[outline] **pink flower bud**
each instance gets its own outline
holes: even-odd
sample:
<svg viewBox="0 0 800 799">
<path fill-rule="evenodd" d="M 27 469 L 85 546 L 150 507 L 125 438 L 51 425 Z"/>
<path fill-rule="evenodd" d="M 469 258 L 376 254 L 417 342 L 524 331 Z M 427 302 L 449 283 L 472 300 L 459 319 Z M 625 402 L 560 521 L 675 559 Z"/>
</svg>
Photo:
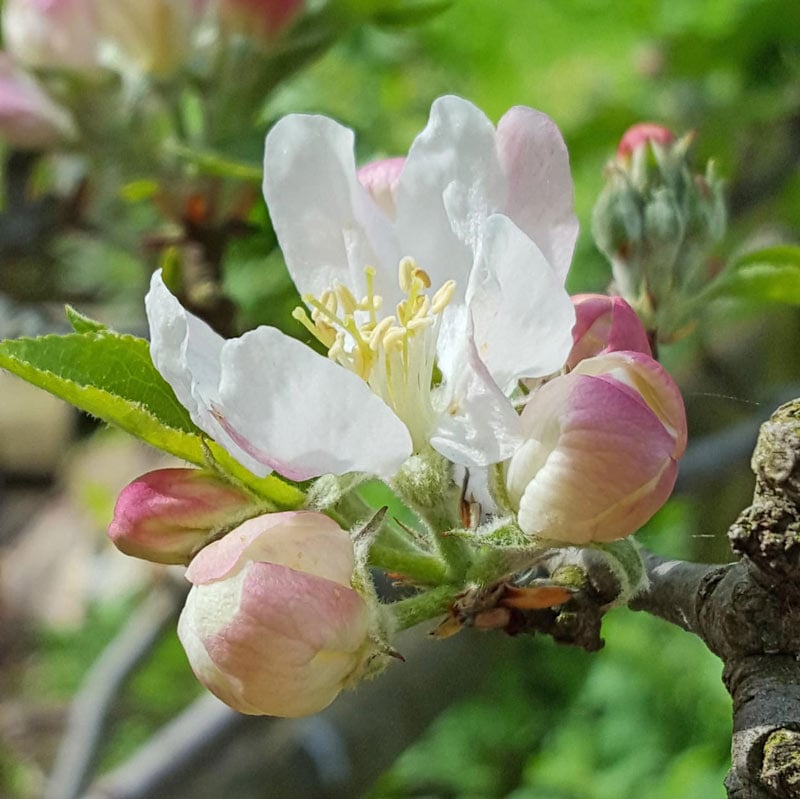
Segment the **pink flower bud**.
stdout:
<svg viewBox="0 0 800 799">
<path fill-rule="evenodd" d="M 358 179 L 370 195 L 375 203 L 392 219 L 395 215 L 395 193 L 405 161 L 405 157 L 395 157 L 371 162 L 360 168 L 357 174 Z"/>
<path fill-rule="evenodd" d="M 22 149 L 46 149 L 57 146 L 73 134 L 74 128 L 69 114 L 53 102 L 30 75 L 17 68 L 7 54 L 0 53 L 0 134 L 11 146 Z"/>
<path fill-rule="evenodd" d="M 3 36 L 6 47 L 17 60 L 29 67 L 33 68 L 86 71 L 94 71 L 98 68 L 97 51 L 97 23 L 93 0 L 5 0 L 2 11 Z"/>
<path fill-rule="evenodd" d="M 646 354 L 634 352 L 612 352 L 581 361 L 572 372 L 554 379 L 535 391 L 521 415 L 525 441 L 506 465 L 506 486 L 511 504 L 518 512 L 518 524 L 527 533 L 546 539 L 575 545 L 616 540 L 634 532 L 658 510 L 671 493 L 677 474 L 677 462 L 686 447 L 686 418 L 680 391 L 664 369 Z"/>
<path fill-rule="evenodd" d="M 273 39 L 287 28 L 300 13 L 304 5 L 304 0 L 220 0 L 220 10 L 223 26 L 232 31 L 268 40 Z"/>
<path fill-rule="evenodd" d="M 628 303 L 620 297 L 597 294 L 583 294 L 573 296 L 572 300 L 576 313 L 576 321 L 572 331 L 573 346 L 566 363 L 568 369 L 573 369 L 581 360 L 608 352 L 627 350 L 644 353 L 649 356 L 652 354 L 646 331 L 638 317 Z"/>
<path fill-rule="evenodd" d="M 114 544 L 125 554 L 160 563 L 178 564 L 187 563 L 195 552 L 222 530 L 234 526 L 253 512 L 253 502 L 248 496 L 210 474 L 196 469 L 175 468 L 152 471 L 136 479 L 123 489 L 118 498 L 108 533 Z"/>
<path fill-rule="evenodd" d="M 330 704 L 344 687 L 357 680 L 370 653 L 368 607 L 357 592 L 350 587 L 354 566 L 353 546 L 349 535 L 327 516 L 311 512 L 284 512 L 254 517 L 201 551 L 190 564 L 186 576 L 193 585 L 178 624 L 178 634 L 197 678 L 221 700 L 242 713 L 294 717 L 316 713 Z"/>
<path fill-rule="evenodd" d="M 666 147 L 674 142 L 676 138 L 672 131 L 658 124 L 645 122 L 636 124 L 629 128 L 623 135 L 618 146 L 617 153 L 618 157 L 625 159 L 630 158 L 636 150 L 650 142 Z"/>
</svg>

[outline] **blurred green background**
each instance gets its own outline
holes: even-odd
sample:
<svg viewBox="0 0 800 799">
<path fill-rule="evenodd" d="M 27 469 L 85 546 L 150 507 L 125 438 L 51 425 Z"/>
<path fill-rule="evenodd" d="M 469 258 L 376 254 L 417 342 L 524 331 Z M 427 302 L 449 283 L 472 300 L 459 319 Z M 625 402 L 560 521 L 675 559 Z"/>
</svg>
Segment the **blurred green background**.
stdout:
<svg viewBox="0 0 800 799">
<path fill-rule="evenodd" d="M 603 291 L 611 278 L 607 265 L 593 246 L 589 230 L 590 211 L 602 184 L 603 167 L 627 126 L 645 120 L 661 122 L 679 133 L 694 130 L 697 172 L 712 157 L 729 181 L 731 227 L 719 258 L 778 241 L 798 242 L 800 214 L 800 4 L 763 0 L 630 0 L 454 0 L 449 10 L 411 29 L 366 26 L 349 35 L 304 72 L 282 85 L 263 107 L 263 127 L 289 110 L 329 113 L 356 130 L 360 160 L 403 153 L 425 122 L 431 101 L 443 93 L 457 93 L 477 103 L 495 122 L 512 104 L 530 105 L 549 113 L 559 125 L 569 146 L 582 231 L 569 283 L 572 291 Z M 617 609 L 605 621 L 606 649 L 594 655 L 560 648 L 548 640 L 520 640 L 466 695 L 438 717 L 419 741 L 403 753 L 369 793 L 370 798 L 455 797 L 532 799 L 721 798 L 730 742 L 730 704 L 720 681 L 721 665 L 698 640 L 645 615 Z M 665 555 L 717 562 L 730 558 L 724 531 L 748 502 L 753 482 L 747 466 L 757 424 L 782 400 L 800 393 L 797 348 L 800 320 L 795 308 L 738 302 L 711 306 L 692 335 L 662 353 L 686 395 L 692 445 L 677 494 L 638 537 L 645 545 Z M 0 796 L 36 797 L 52 758 L 64 709 L 86 670 L 125 617 L 138 594 L 121 589 L 87 599 L 85 611 L 66 625 L 7 614 L 0 668 Z M 147 205 L 118 198 L 112 214 L 107 206 L 102 236 L 86 230 L 38 236 L 32 253 L 0 251 L 5 296 L 9 298 L 4 335 L 16 335 L 29 314 L 43 314 L 47 325 L 64 295 L 118 327 L 140 330 L 143 289 L 156 257 L 142 246 L 142 236 L 158 223 Z M 114 724 L 101 767 L 122 763 L 155 729 L 199 692 L 171 631 L 115 706 Z M 265 321 L 286 328 L 296 299 L 268 231 L 236 240 L 225 258 L 225 288 L 238 306 L 242 329 Z M 68 496 L 100 530 L 110 516 L 114 495 L 90 467 L 67 479 L 54 469 L 22 469 L 7 462 L 4 502 L 40 489 Z M 1 548 L 6 558 L 18 552 L 25 525 L 7 509 Z M 59 469 L 69 471 L 97 433 L 60 452 Z M 0 227 L 0 248 L 6 242 L 13 209 L 7 206 Z M 261 207 L 252 212 L 255 223 L 266 218 Z"/>
</svg>

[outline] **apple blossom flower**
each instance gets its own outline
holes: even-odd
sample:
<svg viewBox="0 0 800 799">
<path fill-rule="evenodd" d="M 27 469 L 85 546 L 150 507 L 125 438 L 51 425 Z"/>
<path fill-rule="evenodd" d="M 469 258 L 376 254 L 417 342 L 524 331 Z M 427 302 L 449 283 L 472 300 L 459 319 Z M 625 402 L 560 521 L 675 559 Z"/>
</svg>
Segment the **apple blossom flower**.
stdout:
<svg viewBox="0 0 800 799">
<path fill-rule="evenodd" d="M 8 54 L 0 52 L 0 135 L 13 147 L 21 149 L 37 149 L 44 150 L 61 144 L 73 134 L 74 128 L 69 114 L 54 102 L 28 73 L 16 66 Z"/>
<path fill-rule="evenodd" d="M 288 512 L 263 515 L 250 520 L 202 550 L 191 562 L 185 577 L 193 584 L 178 624 L 178 634 L 197 678 L 216 696 L 241 713 L 294 717 L 312 714 L 328 706 L 344 688 L 359 679 L 374 650 L 369 638 L 370 614 L 366 603 L 350 585 L 354 568 L 353 546 L 348 534 L 327 516 L 310 512 Z"/>
<path fill-rule="evenodd" d="M 98 24 L 94 0 L 4 0 L 2 11 L 3 38 L 6 47 L 16 60 L 30 68 L 90 72 L 98 69 Z"/>
<path fill-rule="evenodd" d="M 509 458 L 520 440 L 520 420 L 508 396 L 523 377 L 543 377 L 560 369 L 570 349 L 574 312 L 563 285 L 577 234 L 567 153 L 558 130 L 547 116 L 528 108 L 513 108 L 495 128 L 477 108 L 456 96 L 435 101 L 429 121 L 386 191 L 377 179 L 360 182 L 353 157 L 353 132 L 322 116 L 290 115 L 276 124 L 266 140 L 264 192 L 288 268 L 311 314 L 299 308 L 294 316 L 328 349 L 326 359 L 276 330 L 265 326 L 226 343 L 178 304 L 156 273 L 147 300 L 153 361 L 198 425 L 248 468 L 261 475 L 272 468 L 294 480 L 331 472 L 366 471 L 390 477 L 407 457 L 430 446 L 455 463 L 483 466 Z"/>
<path fill-rule="evenodd" d="M 573 346 L 566 362 L 567 369 L 573 369 L 581 360 L 608 352 L 623 350 L 641 352 L 649 356 L 652 352 L 644 327 L 636 314 L 627 302 L 622 297 L 597 294 L 582 294 L 571 297 L 576 313 L 576 321 L 572 331 Z"/>
<path fill-rule="evenodd" d="M 522 530 L 541 539 L 577 545 L 621 539 L 640 528 L 668 498 L 677 476 L 677 461 L 685 450 L 687 434 L 685 412 L 680 392 L 668 374 L 655 360 L 640 352 L 612 352 L 580 361 L 570 373 L 555 378 L 534 392 L 520 417 L 527 439 L 505 466 L 506 489 Z"/>
<path fill-rule="evenodd" d="M 210 473 L 188 468 L 167 468 L 149 472 L 139 477 L 124 488 L 117 499 L 113 519 L 108 530 L 109 536 L 118 549 L 129 555 L 160 563 L 188 563 L 190 559 L 203 545 L 221 532 L 234 526 L 255 512 L 252 499 L 232 486 L 222 482 Z"/>
</svg>

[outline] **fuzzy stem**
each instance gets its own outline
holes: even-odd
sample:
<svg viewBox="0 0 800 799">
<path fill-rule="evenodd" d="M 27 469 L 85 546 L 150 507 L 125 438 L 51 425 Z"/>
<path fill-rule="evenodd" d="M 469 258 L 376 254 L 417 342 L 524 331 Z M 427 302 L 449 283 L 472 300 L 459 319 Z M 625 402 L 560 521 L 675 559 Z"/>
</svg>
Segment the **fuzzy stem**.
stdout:
<svg viewBox="0 0 800 799">
<path fill-rule="evenodd" d="M 448 611 L 455 597 L 460 591 L 459 586 L 451 585 L 442 585 L 420 594 L 391 604 L 386 608 L 393 614 L 396 621 L 398 631 L 409 628 L 427 620 L 440 616 Z"/>
<path fill-rule="evenodd" d="M 399 574 L 415 582 L 433 585 L 439 585 L 447 579 L 448 573 L 448 567 L 442 560 L 435 556 L 416 550 L 412 547 L 396 548 L 386 542 L 383 535 L 386 528 L 382 528 L 379 538 L 371 547 L 369 553 L 369 565 L 376 568 Z"/>
</svg>

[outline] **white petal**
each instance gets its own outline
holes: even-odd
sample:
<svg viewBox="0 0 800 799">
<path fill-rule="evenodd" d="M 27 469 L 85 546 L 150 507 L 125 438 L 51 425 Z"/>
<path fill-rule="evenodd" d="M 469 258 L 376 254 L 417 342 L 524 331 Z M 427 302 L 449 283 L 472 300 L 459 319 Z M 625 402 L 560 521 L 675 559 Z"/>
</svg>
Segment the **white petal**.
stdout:
<svg viewBox="0 0 800 799">
<path fill-rule="evenodd" d="M 411 245 L 409 253 L 429 275 L 435 288 L 452 278 L 457 283 L 456 303 L 463 296 L 475 246 L 480 237 L 482 223 L 490 213 L 501 210 L 505 201 L 505 181 L 496 150 L 494 128 L 486 116 L 472 104 L 458 97 L 448 96 L 434 101 L 427 126 L 414 141 L 401 174 L 396 195 L 396 224 L 400 240 Z"/>
<path fill-rule="evenodd" d="M 229 434 L 256 459 L 271 466 L 281 474 L 295 480 L 303 480 L 323 474 L 362 471 L 389 478 L 412 452 L 409 431 L 389 408 L 359 377 L 274 328 L 262 327 L 225 343 L 223 350 L 223 365 L 216 411 Z"/>
<path fill-rule="evenodd" d="M 498 123 L 497 144 L 500 160 L 508 180 L 508 194 L 505 211 L 518 226 L 532 238 L 563 280 L 569 268 L 578 232 L 578 224 L 573 205 L 573 190 L 567 149 L 558 128 L 548 116 L 531 108 L 516 107 L 509 110 Z"/>
<path fill-rule="evenodd" d="M 474 321 L 475 339 L 478 354 L 501 389 L 508 392 L 520 377 L 541 377 L 561 369 L 572 346 L 572 329 L 575 317 L 574 308 L 560 278 L 550 266 L 538 247 L 507 217 L 495 214 L 487 222 L 483 241 L 477 255 L 467 294 L 467 301 Z"/>
<path fill-rule="evenodd" d="M 288 478 L 299 480 L 330 472 L 364 471 L 390 477 L 412 450 L 408 430 L 360 378 L 274 328 L 262 327 L 227 342 L 200 320 L 185 310 L 167 289 L 158 271 L 154 276 L 146 302 L 151 328 L 151 353 L 157 369 L 168 382 L 197 425 L 254 474 L 262 476 L 274 469 Z"/>
<path fill-rule="evenodd" d="M 317 296 L 337 283 L 347 286 L 361 297 L 364 291 L 364 268 L 370 265 L 377 268 L 376 291 L 392 303 L 397 300 L 396 269 L 402 254 L 396 246 L 390 221 L 358 181 L 354 159 L 352 131 L 323 116 L 290 115 L 279 121 L 266 137 L 263 187 L 272 222 L 292 278 L 301 294 L 310 293 Z"/>
<path fill-rule="evenodd" d="M 255 459 L 239 446 L 221 426 L 212 409 L 217 398 L 222 366 L 222 352 L 225 341 L 204 322 L 185 310 L 167 288 L 158 269 L 153 275 L 145 302 L 151 337 L 150 353 L 155 367 L 174 390 L 178 400 L 189 412 L 193 422 L 228 451 L 237 460 L 256 475 L 263 476 L 272 471 L 267 465 Z"/>
<path fill-rule="evenodd" d="M 508 459 L 521 442 L 521 428 L 519 418 L 512 405 L 494 381 L 478 355 L 472 336 L 472 325 L 468 323 L 460 338 L 456 334 L 458 326 L 454 324 L 450 331 L 444 330 L 445 340 L 442 346 L 444 358 L 440 360 L 444 381 L 435 399 L 441 408 L 430 444 L 440 453 L 453 462 L 471 467 L 482 467 Z"/>
</svg>

